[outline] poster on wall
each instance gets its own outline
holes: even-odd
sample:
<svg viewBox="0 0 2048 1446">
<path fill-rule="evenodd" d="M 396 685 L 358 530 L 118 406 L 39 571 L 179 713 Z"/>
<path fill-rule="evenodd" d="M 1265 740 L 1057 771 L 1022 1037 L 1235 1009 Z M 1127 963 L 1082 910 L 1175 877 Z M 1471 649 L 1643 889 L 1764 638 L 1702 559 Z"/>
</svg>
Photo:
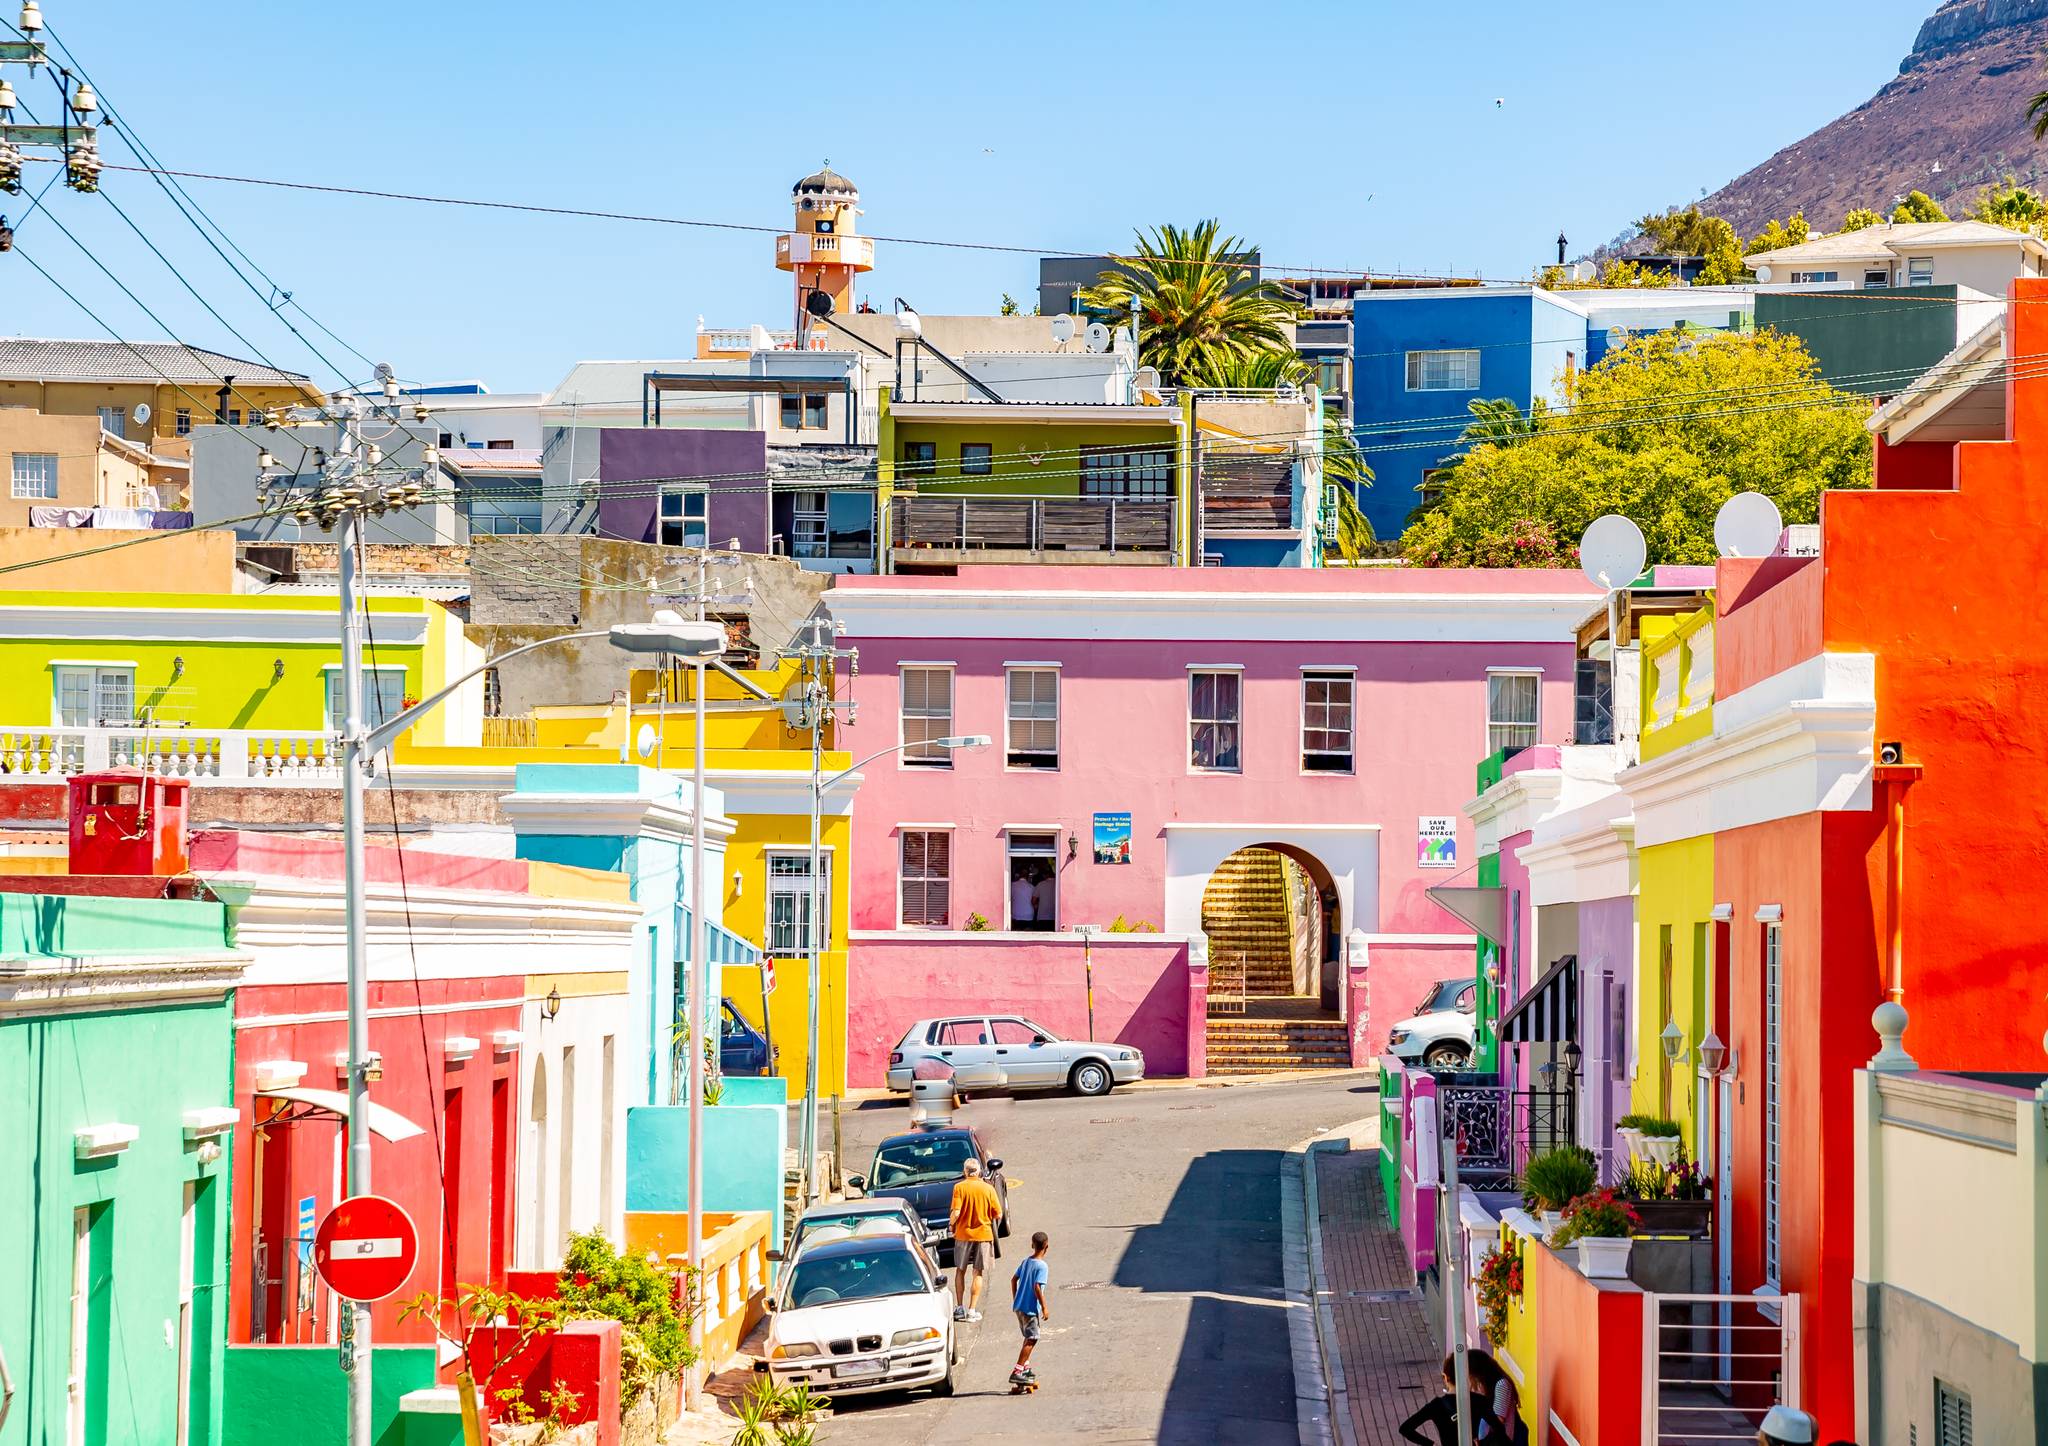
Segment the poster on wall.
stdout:
<svg viewBox="0 0 2048 1446">
<path fill-rule="evenodd" d="M 1097 813 L 1093 815 L 1093 857 L 1096 864 L 1129 864 L 1131 860 L 1132 815 L 1128 812 L 1114 813 Z"/>
<path fill-rule="evenodd" d="M 1457 866 L 1456 816 L 1425 815 L 1418 818 L 1417 848 L 1417 865 L 1424 868 L 1453 868 Z"/>
</svg>

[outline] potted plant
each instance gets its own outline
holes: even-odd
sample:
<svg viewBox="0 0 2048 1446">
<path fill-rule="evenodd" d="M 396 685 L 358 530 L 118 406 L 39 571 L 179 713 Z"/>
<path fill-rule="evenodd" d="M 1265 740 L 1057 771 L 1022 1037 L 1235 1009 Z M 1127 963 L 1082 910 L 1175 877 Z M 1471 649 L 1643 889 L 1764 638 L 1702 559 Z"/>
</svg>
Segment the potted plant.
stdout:
<svg viewBox="0 0 2048 1446">
<path fill-rule="evenodd" d="M 1634 1161 L 1617 1183 L 1617 1191 L 1632 1204 L 1643 1224 L 1638 1234 L 1705 1238 L 1710 1234 L 1712 1215 L 1711 1183 L 1687 1157 L 1681 1142 L 1674 1162 L 1667 1166 L 1652 1160 Z"/>
<path fill-rule="evenodd" d="M 1523 1171 L 1523 1196 L 1526 1207 L 1538 1213 L 1547 1229 L 1554 1234 L 1562 1220 L 1562 1212 L 1569 1203 L 1592 1190 L 1597 1183 L 1597 1171 L 1591 1152 L 1577 1146 L 1561 1146 L 1533 1158 Z"/>
<path fill-rule="evenodd" d="M 1632 1233 L 1641 1222 L 1632 1206 L 1609 1187 L 1580 1197 L 1566 1210 L 1562 1227 L 1552 1238 L 1553 1245 L 1577 1244 L 1581 1274 L 1590 1279 L 1627 1279 Z"/>
<path fill-rule="evenodd" d="M 1506 1343 L 1508 1305 L 1521 1297 L 1524 1285 L 1523 1259 L 1520 1244 L 1495 1244 L 1482 1260 L 1475 1278 L 1475 1290 L 1478 1302 L 1484 1313 L 1484 1332 L 1496 1350 Z"/>
<path fill-rule="evenodd" d="M 1668 1168 L 1674 1163 L 1682 1146 L 1680 1127 L 1676 1121 L 1660 1117 L 1645 1117 L 1639 1124 L 1641 1135 L 1638 1157 L 1650 1159 L 1660 1166 Z"/>
</svg>

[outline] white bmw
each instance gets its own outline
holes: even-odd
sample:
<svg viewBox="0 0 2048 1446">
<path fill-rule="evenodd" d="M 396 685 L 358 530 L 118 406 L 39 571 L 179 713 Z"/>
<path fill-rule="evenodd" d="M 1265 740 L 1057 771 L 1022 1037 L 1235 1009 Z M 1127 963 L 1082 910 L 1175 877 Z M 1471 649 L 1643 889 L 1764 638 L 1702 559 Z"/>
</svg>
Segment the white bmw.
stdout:
<svg viewBox="0 0 2048 1446">
<path fill-rule="evenodd" d="M 923 1250 L 903 1232 L 879 1230 L 805 1244 L 770 1300 L 772 1313 L 764 1360 L 760 1363 L 778 1388 L 803 1384 L 826 1394 L 851 1394 L 930 1387 L 943 1397 L 953 1394 L 956 1359 L 952 1286 Z"/>
</svg>

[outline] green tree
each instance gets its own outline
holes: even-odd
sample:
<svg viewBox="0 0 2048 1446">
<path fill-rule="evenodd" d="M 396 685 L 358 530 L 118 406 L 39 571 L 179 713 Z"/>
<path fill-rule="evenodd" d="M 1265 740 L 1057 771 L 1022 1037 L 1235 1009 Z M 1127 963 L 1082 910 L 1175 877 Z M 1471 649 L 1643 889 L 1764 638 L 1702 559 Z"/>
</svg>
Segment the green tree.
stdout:
<svg viewBox="0 0 2048 1446">
<path fill-rule="evenodd" d="M 1878 225 L 1884 224 L 1885 218 L 1881 213 L 1869 208 L 1854 208 L 1846 214 L 1841 228 L 1842 232 L 1850 232 Z"/>
<path fill-rule="evenodd" d="M 1789 524 L 1816 520 L 1822 490 L 1869 486 L 1872 444 L 1861 422 L 1868 402 L 1827 387 L 1798 338 L 1767 331 L 1730 335 L 1670 332 L 1641 335 L 1567 382 L 1567 407 L 1544 414 L 1518 440 L 1481 442 L 1438 476 L 1434 503 L 1414 517 L 1401 540 L 1403 555 L 1419 566 L 1567 566 L 1575 561 L 1576 541 L 1594 518 L 1610 511 L 1629 515 L 1644 530 L 1652 563 L 1712 563 L 1712 521 L 1720 505 L 1737 491 L 1758 490 L 1773 498 Z"/>
<path fill-rule="evenodd" d="M 1472 447 L 1488 443 L 1510 447 L 1537 435 L 1549 413 L 1548 403 L 1541 397 L 1533 401 L 1529 413 L 1525 414 L 1511 399 L 1475 399 L 1467 403 L 1467 409 L 1473 418 L 1458 438 L 1460 446 Z"/>
<path fill-rule="evenodd" d="M 2048 218 L 2048 203 L 2039 195 L 2019 185 L 2016 176 L 2007 174 L 1999 185 L 1985 188 L 1978 193 L 1968 214 L 1972 219 L 2022 232 L 2038 232 Z"/>
<path fill-rule="evenodd" d="M 1574 277 L 1570 268 L 1554 265 L 1538 267 L 1533 276 L 1535 284 L 1549 290 L 1633 288 L 1668 288 L 1677 284 L 1677 276 L 1669 270 L 1647 267 L 1636 261 L 1616 258 L 1604 262 L 1594 277 L 1583 280 Z"/>
<path fill-rule="evenodd" d="M 1751 278 L 1741 263 L 1741 241 L 1731 224 L 1721 217 L 1705 214 L 1695 205 L 1684 210 L 1644 216 L 1636 223 L 1643 239 L 1650 241 L 1657 254 L 1706 257 L 1706 263 L 1694 284 L 1727 284 Z"/>
<path fill-rule="evenodd" d="M 1946 221 L 1950 219 L 1944 209 L 1924 192 L 1916 189 L 1912 191 L 1896 206 L 1891 214 L 1891 220 L 1895 223 L 1918 223 Z"/>
<path fill-rule="evenodd" d="M 1800 211 L 1796 211 L 1784 222 L 1773 219 L 1742 248 L 1745 256 L 1803 244 L 1811 237 L 1811 227 Z"/>
<path fill-rule="evenodd" d="M 1010 294 L 1005 292 L 1001 294 L 999 314 L 1003 316 L 1014 316 L 1020 313 L 1019 305 Z"/>
<path fill-rule="evenodd" d="M 1298 313 L 1275 283 L 1251 280 L 1240 258 L 1253 249 L 1237 238 L 1221 236 L 1219 222 L 1210 218 L 1185 231 L 1168 224 L 1138 235 L 1136 253 L 1101 273 L 1096 284 L 1077 293 L 1081 304 L 1089 310 L 1117 315 L 1129 314 L 1135 298 L 1139 312 L 1141 360 L 1158 368 L 1164 381 L 1179 385 L 1211 366 L 1265 351 L 1291 349 L 1287 325 Z"/>
</svg>

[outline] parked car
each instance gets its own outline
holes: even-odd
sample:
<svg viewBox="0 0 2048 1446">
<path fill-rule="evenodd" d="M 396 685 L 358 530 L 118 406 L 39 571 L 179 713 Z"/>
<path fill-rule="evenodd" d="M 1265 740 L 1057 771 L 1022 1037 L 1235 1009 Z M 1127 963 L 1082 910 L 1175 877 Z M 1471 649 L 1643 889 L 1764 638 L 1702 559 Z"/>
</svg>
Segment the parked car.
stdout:
<svg viewBox="0 0 2048 1446">
<path fill-rule="evenodd" d="M 816 1204 L 804 1211 L 797 1221 L 785 1256 L 793 1260 L 809 1241 L 822 1233 L 839 1229 L 857 1235 L 876 1229 L 897 1229 L 936 1254 L 923 1218 L 909 1201 L 894 1196 L 849 1199 Z"/>
<path fill-rule="evenodd" d="M 753 1026 L 730 998 L 723 998 L 720 1037 L 720 1070 L 724 1075 L 745 1076 L 763 1076 L 772 1072 L 772 1052 L 765 1034 Z"/>
<path fill-rule="evenodd" d="M 935 1060 L 950 1066 L 961 1088 L 1070 1089 L 1084 1095 L 1106 1095 L 1115 1084 L 1128 1084 L 1144 1078 L 1143 1052 L 1131 1047 L 1097 1042 L 1068 1041 L 1022 1017 L 997 1014 L 921 1020 L 914 1024 L 891 1053 L 887 1077 L 888 1088 L 898 1093 L 909 1092 L 915 1069 L 921 1062 Z"/>
<path fill-rule="evenodd" d="M 1470 976 L 1443 980 L 1432 986 L 1413 1015 L 1396 1022 L 1389 1031 L 1388 1052 L 1409 1063 L 1419 1063 L 1431 1069 L 1462 1069 L 1470 1060 L 1474 1045 L 1475 982 Z"/>
<path fill-rule="evenodd" d="M 1003 1160 L 989 1156 L 976 1132 L 969 1126 L 947 1125 L 924 1127 L 885 1138 L 878 1146 L 868 1174 L 848 1176 L 847 1185 L 871 1199 L 899 1199 L 909 1203 L 923 1222 L 932 1247 L 941 1254 L 941 1264 L 952 1264 L 951 1198 L 953 1188 L 963 1176 L 964 1163 L 971 1158 L 980 1162 L 985 1179 L 997 1190 L 1004 1212 L 997 1228 L 999 1237 L 1009 1236 L 1007 1184 L 1002 1174 Z"/>
<path fill-rule="evenodd" d="M 779 1389 L 803 1384 L 818 1392 L 841 1395 L 932 1387 L 941 1397 L 953 1394 L 956 1353 L 953 1316 L 954 1298 L 947 1276 L 907 1234 L 891 1229 L 816 1241 L 785 1268 L 779 1287 L 769 1298 L 770 1318 L 763 1359 L 757 1364 Z"/>
</svg>

